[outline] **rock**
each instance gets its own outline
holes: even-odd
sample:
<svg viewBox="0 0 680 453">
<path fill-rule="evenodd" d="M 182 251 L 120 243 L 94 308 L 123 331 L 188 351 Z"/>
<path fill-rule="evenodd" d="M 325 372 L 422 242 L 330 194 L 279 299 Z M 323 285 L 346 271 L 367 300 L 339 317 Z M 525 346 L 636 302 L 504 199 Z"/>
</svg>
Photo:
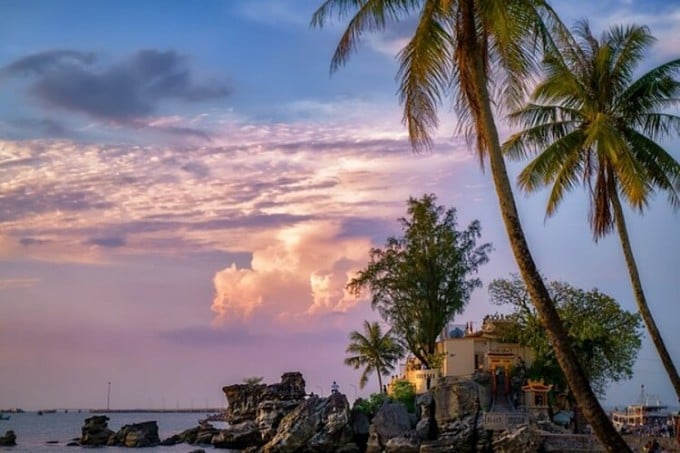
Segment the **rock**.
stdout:
<svg viewBox="0 0 680 453">
<path fill-rule="evenodd" d="M 222 387 L 228 402 L 228 407 L 225 413 L 225 420 L 231 424 L 235 424 L 247 420 L 255 420 L 258 415 L 258 408 L 261 403 L 265 401 L 286 401 L 299 403 L 303 401 L 305 396 L 305 382 L 300 372 L 289 372 L 283 374 L 280 383 L 271 385 L 259 384 L 252 385 L 246 384 L 240 384 Z"/>
<path fill-rule="evenodd" d="M 420 442 L 411 435 L 403 436 L 395 437 L 391 439 L 386 443 L 384 451 L 386 453 L 419 453 L 420 447 Z"/>
<path fill-rule="evenodd" d="M 542 450 L 542 439 L 538 430 L 532 426 L 528 425 L 523 425 L 517 429 L 510 431 L 503 431 L 493 442 L 493 451 L 496 453 L 511 453 L 515 452 L 536 453 Z"/>
<path fill-rule="evenodd" d="M 416 411 L 419 417 L 419 420 L 416 424 L 416 432 L 420 440 L 435 440 L 438 436 L 439 430 L 435 416 L 435 400 L 431 393 L 428 392 L 418 396 L 416 400 Z"/>
<path fill-rule="evenodd" d="M 451 377 L 447 377 L 440 380 L 437 386 L 431 390 L 433 396 L 435 408 L 435 415 L 436 422 L 439 427 L 470 414 L 476 414 L 480 409 L 477 391 L 477 386 L 473 380 Z"/>
<path fill-rule="evenodd" d="M 388 402 L 381 406 L 374 417 L 369 429 L 369 438 L 368 445 L 372 448 L 376 447 L 375 443 L 376 439 L 379 447 L 384 448 L 390 439 L 401 436 L 412 428 L 409 415 L 404 405 L 400 403 L 392 403 Z"/>
<path fill-rule="evenodd" d="M 109 438 L 107 445 L 112 446 L 122 446 L 130 448 L 147 447 L 156 446 L 160 444 L 160 440 L 158 434 L 158 426 L 156 421 L 148 421 L 146 422 L 124 425 L 119 431 Z"/>
<path fill-rule="evenodd" d="M 276 434 L 263 448 L 264 453 L 292 453 L 304 448 L 304 452 L 333 452 L 352 442 L 353 434 L 349 406 L 346 398 L 343 394 L 335 393 L 326 398 L 312 396 L 299 405 L 281 420 Z"/>
<path fill-rule="evenodd" d="M 356 410 L 352 410 L 351 415 L 351 426 L 354 434 L 353 441 L 361 451 L 365 451 L 369 435 L 370 421 L 368 415 L 362 412 Z"/>
<path fill-rule="evenodd" d="M 294 400 L 292 401 L 287 401 L 264 401 L 259 404 L 257 408 L 257 415 L 255 422 L 260 430 L 263 439 L 266 443 L 273 438 L 283 417 L 299 405 L 301 401 Z"/>
<path fill-rule="evenodd" d="M 205 450 L 201 449 L 195 449 L 197 450 L 193 450 L 188 453 L 206 453 Z"/>
<path fill-rule="evenodd" d="M 335 450 L 335 453 L 361 453 L 363 450 L 356 444 L 352 442 L 347 444 L 346 444 L 339 447 Z"/>
<path fill-rule="evenodd" d="M 101 415 L 95 415 L 84 420 L 84 425 L 81 429 L 81 436 L 79 440 L 79 444 L 85 446 L 102 446 L 107 445 L 109 438 L 115 434 L 112 430 L 108 429 L 108 423 L 109 417 Z"/>
<path fill-rule="evenodd" d="M 248 447 L 260 445 L 264 443 L 257 425 L 252 421 L 246 421 L 241 423 L 231 426 L 223 430 L 219 430 L 217 434 L 213 436 L 211 442 L 214 447 L 218 448 L 241 449 Z"/>
<path fill-rule="evenodd" d="M 195 444 L 211 444 L 212 438 L 220 431 L 216 429 L 209 423 L 203 421 L 199 422 L 199 426 L 194 428 L 189 429 L 165 439 L 160 444 L 164 446 L 172 446 L 180 443 Z"/>
<path fill-rule="evenodd" d="M 4 436 L 0 436 L 0 446 L 16 446 L 16 436 L 13 430 L 10 430 L 6 431 Z"/>
<path fill-rule="evenodd" d="M 424 418 L 417 422 L 415 430 L 416 435 L 421 441 L 426 440 L 430 440 L 431 423 L 429 419 Z"/>
</svg>

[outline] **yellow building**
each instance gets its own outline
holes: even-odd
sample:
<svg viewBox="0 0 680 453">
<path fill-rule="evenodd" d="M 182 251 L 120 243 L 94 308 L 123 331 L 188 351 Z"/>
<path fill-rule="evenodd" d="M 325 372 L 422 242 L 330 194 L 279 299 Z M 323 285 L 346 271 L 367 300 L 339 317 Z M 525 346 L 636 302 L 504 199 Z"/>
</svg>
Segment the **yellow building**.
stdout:
<svg viewBox="0 0 680 453">
<path fill-rule="evenodd" d="M 468 323 L 463 329 L 459 327 L 451 329 L 444 333 L 436 346 L 438 354 L 442 357 L 442 363 L 440 369 L 434 370 L 423 369 L 418 360 L 412 357 L 407 360 L 402 378 L 414 385 L 416 393 L 424 393 L 433 385 L 440 376 L 451 376 L 458 377 L 471 375 L 476 371 L 486 371 L 495 376 L 504 375 L 505 379 L 500 379 L 506 394 L 510 389 L 510 374 L 512 368 L 522 363 L 528 366 L 533 362 L 531 349 L 516 343 L 510 343 L 503 341 L 503 335 L 507 328 L 511 328 L 515 321 L 510 317 L 503 315 L 489 315 L 484 318 L 481 329 L 474 331 L 472 323 Z M 496 394 L 497 379 L 493 379 L 493 390 Z"/>
</svg>

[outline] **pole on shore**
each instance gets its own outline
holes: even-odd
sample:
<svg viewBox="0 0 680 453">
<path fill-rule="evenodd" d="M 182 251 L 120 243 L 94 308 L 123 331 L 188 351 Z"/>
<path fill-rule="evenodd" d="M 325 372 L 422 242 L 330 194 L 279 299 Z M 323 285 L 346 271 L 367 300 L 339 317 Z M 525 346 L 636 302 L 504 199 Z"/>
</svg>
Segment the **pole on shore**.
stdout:
<svg viewBox="0 0 680 453">
<path fill-rule="evenodd" d="M 107 388 L 107 411 L 110 410 L 110 397 L 111 383 L 109 380 Z"/>
</svg>

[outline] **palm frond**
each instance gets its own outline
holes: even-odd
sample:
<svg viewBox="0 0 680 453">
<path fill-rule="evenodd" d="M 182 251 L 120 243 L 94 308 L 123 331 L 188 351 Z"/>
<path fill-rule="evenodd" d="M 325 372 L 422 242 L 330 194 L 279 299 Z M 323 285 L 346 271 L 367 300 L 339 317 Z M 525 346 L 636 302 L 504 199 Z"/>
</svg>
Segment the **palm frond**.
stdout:
<svg viewBox="0 0 680 453">
<path fill-rule="evenodd" d="M 397 21 L 402 17 L 408 14 L 422 2 L 417 0 L 327 0 L 313 13 L 310 26 L 320 28 L 324 26 L 326 19 L 331 16 L 336 16 L 341 19 L 353 15 L 337 46 L 331 61 L 331 72 L 335 71 L 345 64 L 351 54 L 355 51 L 363 33 L 383 30 L 389 21 Z"/>
<path fill-rule="evenodd" d="M 450 85 L 452 69 L 451 36 L 447 30 L 443 19 L 446 13 L 441 1 L 428 1 L 423 9 L 414 35 L 398 56 L 400 63 L 397 78 L 400 82 L 399 93 L 400 101 L 404 106 L 403 121 L 408 127 L 410 141 L 414 150 L 418 151 L 432 147 L 432 135 L 438 126 L 438 109 Z"/>
</svg>

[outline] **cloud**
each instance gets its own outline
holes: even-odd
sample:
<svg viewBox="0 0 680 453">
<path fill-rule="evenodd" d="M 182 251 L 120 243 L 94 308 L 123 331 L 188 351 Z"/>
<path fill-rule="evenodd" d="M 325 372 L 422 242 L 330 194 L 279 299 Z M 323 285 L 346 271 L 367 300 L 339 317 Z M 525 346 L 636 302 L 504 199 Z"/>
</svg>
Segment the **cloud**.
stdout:
<svg viewBox="0 0 680 453">
<path fill-rule="evenodd" d="M 25 237 L 20 239 L 20 244 L 24 246 L 29 246 L 45 244 L 49 242 L 49 241 L 44 240 L 30 237 Z"/>
<path fill-rule="evenodd" d="M 0 72 L 4 77 L 26 77 L 31 79 L 30 93 L 43 104 L 63 110 L 85 114 L 93 118 L 127 124 L 149 117 L 157 110 L 161 102 L 173 100 L 192 103 L 224 98 L 230 91 L 223 82 L 209 81 L 195 82 L 188 58 L 173 51 L 163 51 L 148 49 L 139 51 L 120 61 L 109 63 L 101 63 L 101 57 L 94 54 L 67 50 L 51 50 L 23 57 L 5 66 Z"/>
<path fill-rule="evenodd" d="M 117 248 L 122 247 L 126 245 L 126 241 L 124 237 L 116 236 L 110 237 L 101 237 L 91 238 L 84 242 L 87 245 L 97 246 L 107 248 Z"/>
<path fill-rule="evenodd" d="M 0 141 L 0 239 L 0 256 L 90 262 L 130 254 L 180 254 L 206 252 L 253 253 L 271 245 L 278 233 L 299 225 L 313 223 L 337 225 L 332 241 L 351 241 L 359 236 L 369 242 L 382 242 L 409 195 L 431 192 L 448 185 L 452 177 L 467 178 L 468 173 L 462 169 L 476 164 L 461 142 L 448 143 L 426 154 L 414 156 L 397 123 L 385 126 L 385 116 L 370 112 L 369 118 L 354 117 L 345 123 L 254 123 L 228 116 L 208 115 L 185 122 L 179 117 L 160 117 L 151 122 L 154 126 L 219 124 L 221 131 L 209 145 L 185 144 L 142 146 L 86 144 L 65 140 Z M 306 312 L 315 300 L 318 307 L 337 309 L 346 270 L 332 257 L 325 265 L 306 269 L 305 278 L 289 288 L 305 302 L 295 312 Z M 232 285 L 242 280 L 241 286 L 250 286 L 250 281 L 240 273 L 231 271 Z M 341 110 L 352 108 L 347 101 L 342 101 Z M 312 299 L 312 280 L 316 299 Z"/>
<path fill-rule="evenodd" d="M 234 319 L 247 319 L 257 311 L 269 317 L 293 316 L 334 311 L 346 311 L 358 302 L 344 291 L 344 285 L 365 262 L 371 245 L 368 239 L 360 237 L 340 239 L 341 226 L 338 222 L 320 221 L 309 221 L 280 230 L 272 240 L 254 250 L 250 268 L 239 268 L 234 264 L 216 273 L 213 280 L 216 294 L 211 307 L 218 317 L 218 322 Z"/>
<path fill-rule="evenodd" d="M 19 278 L 17 279 L 0 279 L 0 290 L 19 288 L 29 288 L 34 286 L 39 283 L 40 280 L 36 278 Z"/>
</svg>

